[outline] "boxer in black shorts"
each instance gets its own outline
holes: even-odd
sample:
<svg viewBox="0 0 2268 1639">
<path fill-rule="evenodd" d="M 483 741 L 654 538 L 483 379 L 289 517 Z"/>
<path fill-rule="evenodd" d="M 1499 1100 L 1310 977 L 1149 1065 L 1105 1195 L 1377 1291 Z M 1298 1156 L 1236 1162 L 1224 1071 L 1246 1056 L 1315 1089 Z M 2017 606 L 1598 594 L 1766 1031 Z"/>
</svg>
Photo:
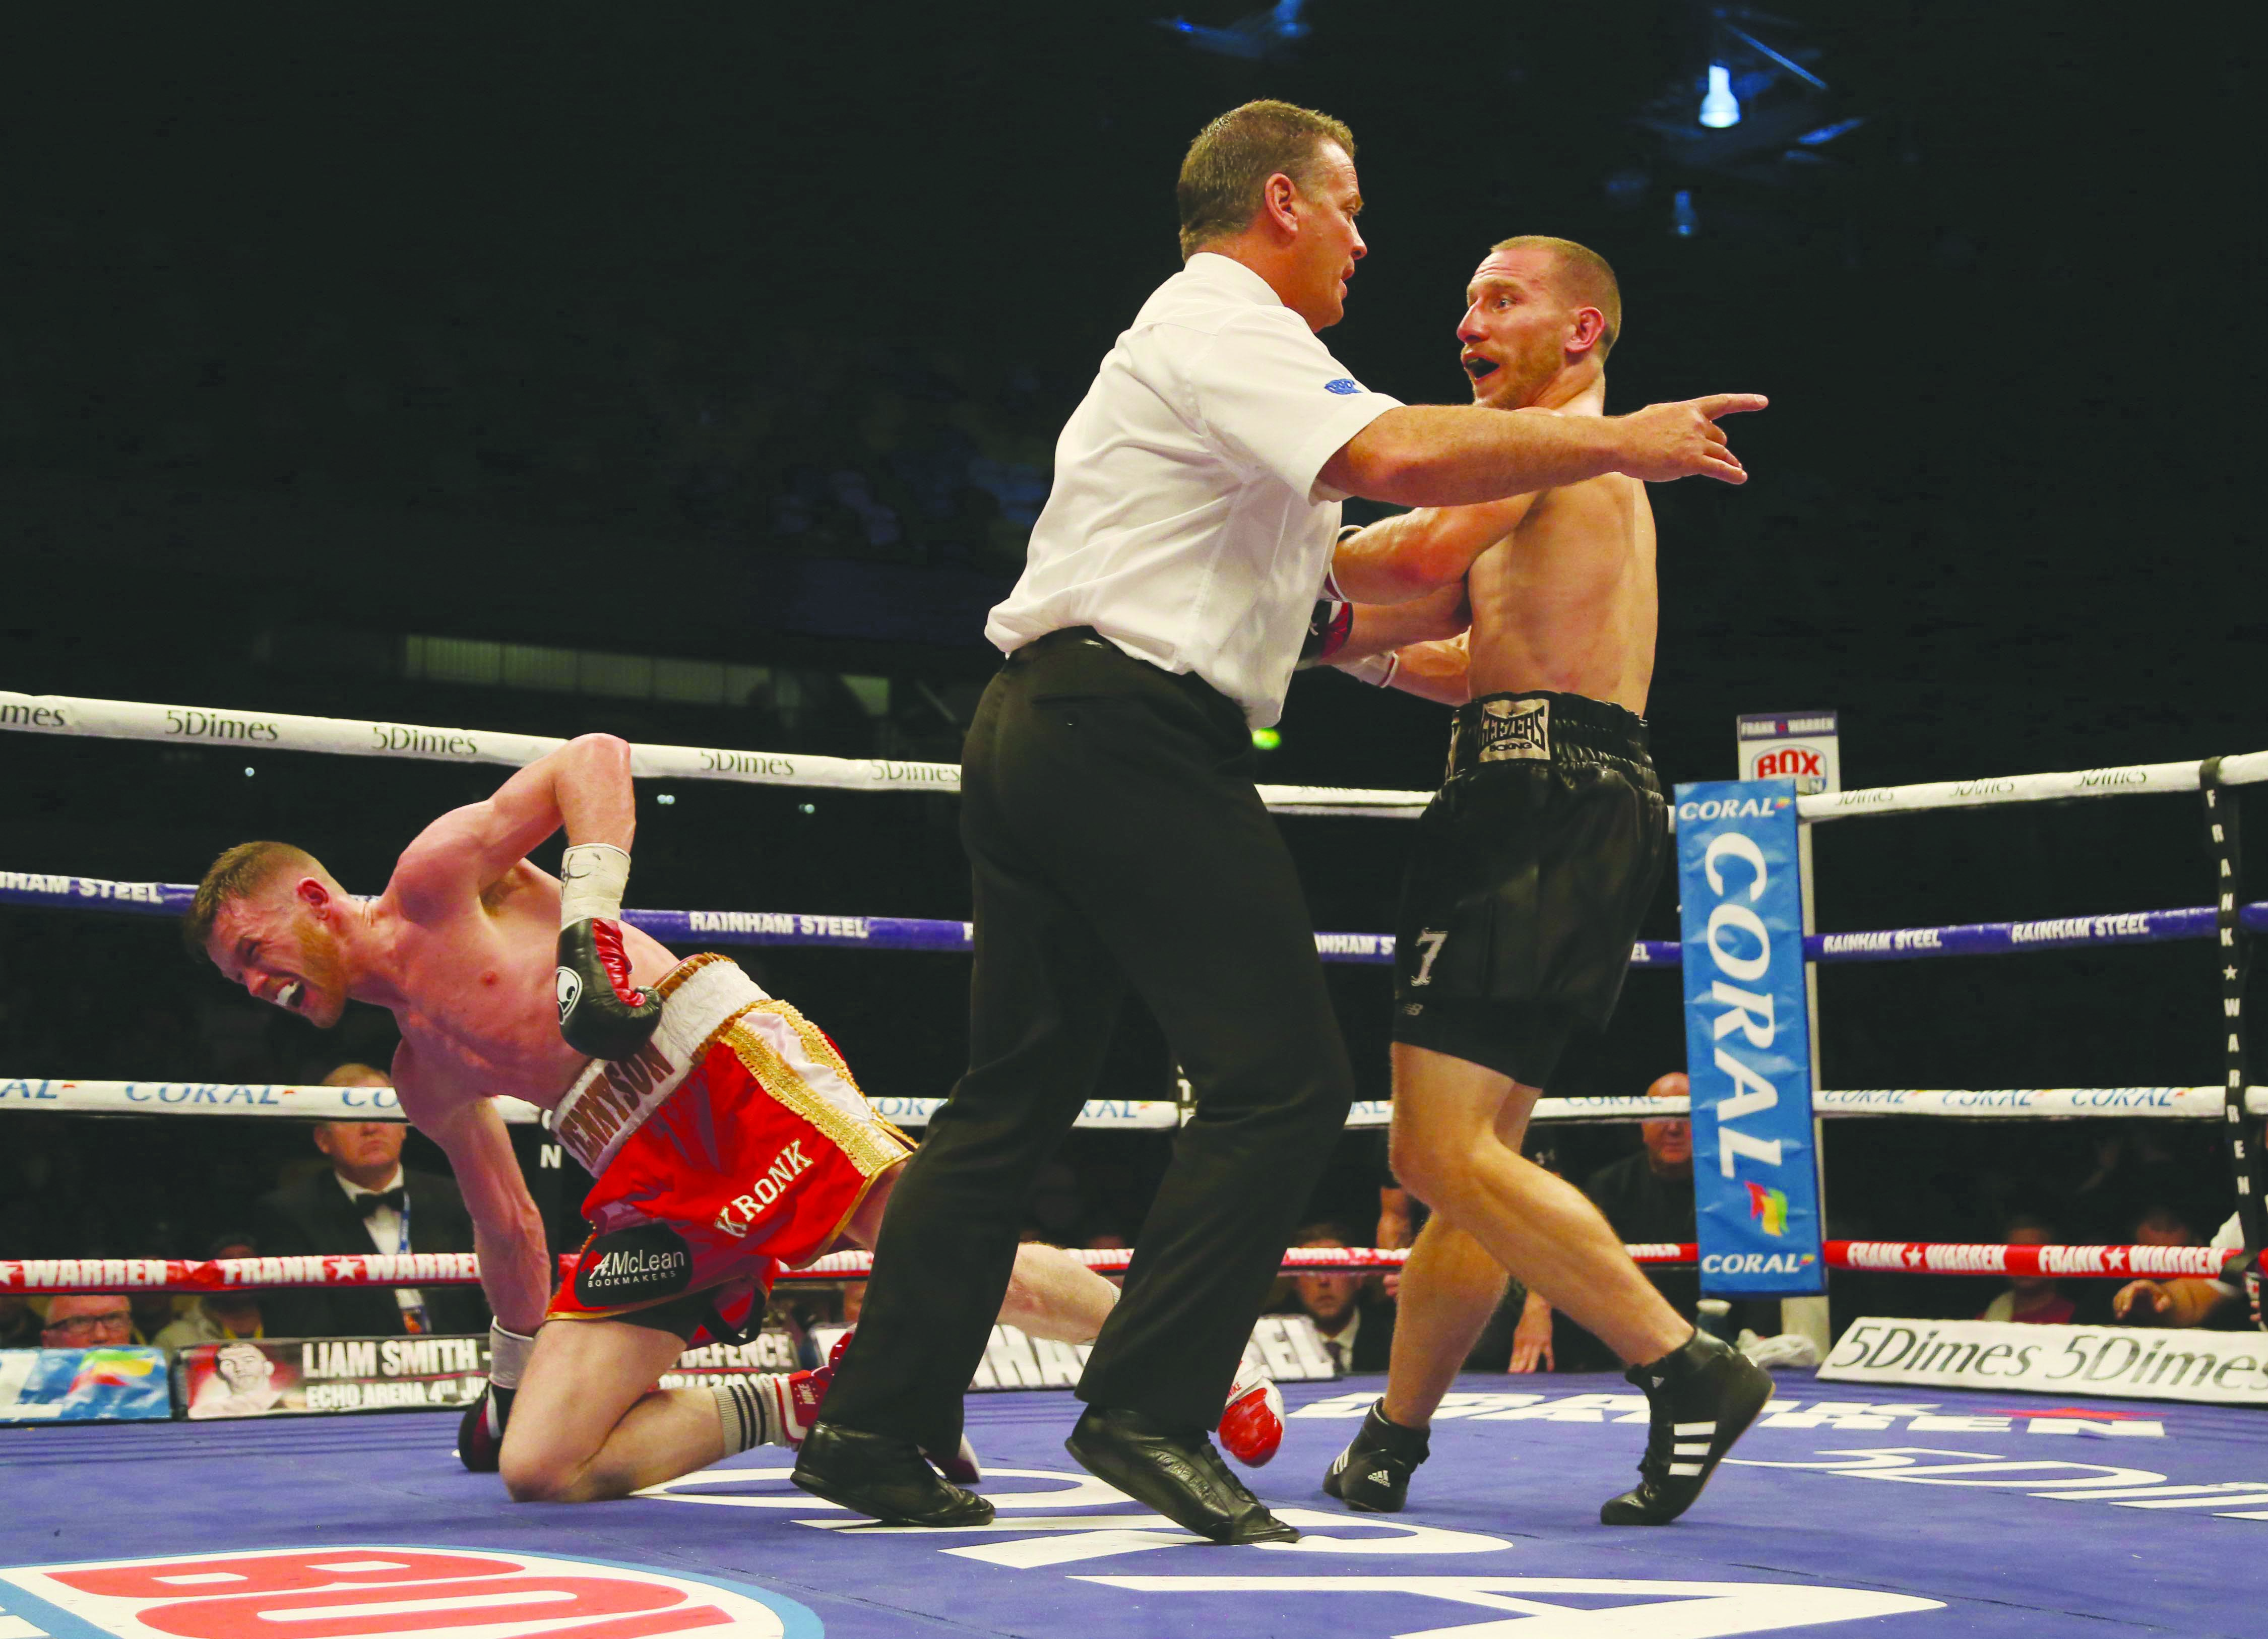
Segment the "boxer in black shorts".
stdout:
<svg viewBox="0 0 2268 1639">
<path fill-rule="evenodd" d="M 1668 849 L 1665 803 L 1647 752 L 1646 705 L 1658 617 L 1653 520 L 1642 483 L 1610 475 L 1484 504 L 1408 512 L 1350 534 L 1335 554 L 1333 596 L 1356 601 L 1318 612 L 1315 658 L 1458 708 L 1444 786 L 1420 821 L 1397 930 L 1392 1164 L 1403 1186 L 1434 1209 L 1404 1268 L 1387 1393 L 1325 1478 L 1325 1489 L 1357 1510 L 1395 1510 L 1426 1451 L 1427 1424 L 1506 1288 L 1506 1270 L 1617 1351 L 1653 1407 L 1640 1485 L 1601 1509 L 1604 1524 L 1655 1525 L 1682 1514 L 1771 1393 L 1767 1375 L 1683 1319 L 1646 1281 L 1597 1209 L 1575 1189 L 1519 1153 L 1528 1118 L 1575 1032 L 1607 1025 Z M 1620 326 L 1620 295 L 1603 260 L 1565 240 L 1520 238 L 1498 245 L 1474 276 L 1458 337 L 1478 403 L 1572 416 L 1603 415 L 1604 360 Z M 1470 621 L 1462 636 L 1443 640 L 1425 628 L 1461 592 Z"/>
<path fill-rule="evenodd" d="M 1398 921 L 1394 1040 L 1488 1067 L 1528 1087 L 1547 1086 L 1574 1029 L 1603 1030 L 1620 995 L 1637 933 L 1662 871 L 1668 845 L 1664 798 L 1649 755 L 1646 722 L 1620 706 L 1576 695 L 1530 692 L 1487 695 L 1460 707 L 1452 729 L 1446 783 L 1420 820 Z"/>
</svg>

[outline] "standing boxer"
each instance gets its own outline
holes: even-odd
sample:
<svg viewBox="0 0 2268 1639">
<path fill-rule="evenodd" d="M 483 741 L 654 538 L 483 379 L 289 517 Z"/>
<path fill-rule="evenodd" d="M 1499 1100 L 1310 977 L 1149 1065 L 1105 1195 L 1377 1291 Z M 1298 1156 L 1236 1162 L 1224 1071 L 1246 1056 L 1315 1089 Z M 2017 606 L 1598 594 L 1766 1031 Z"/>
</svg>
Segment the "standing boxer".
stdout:
<svg viewBox="0 0 2268 1639">
<path fill-rule="evenodd" d="M 1457 706 L 1444 786 L 1422 819 L 1397 922 L 1392 1159 L 1396 1176 L 1435 1209 L 1404 1267 L 1387 1393 L 1325 1478 L 1326 1489 L 1360 1510 L 1397 1510 L 1427 1447 L 1427 1423 L 1505 1290 L 1506 1269 L 1616 1350 L 1653 1407 L 1640 1485 L 1602 1508 L 1607 1525 L 1662 1525 L 1682 1514 L 1771 1393 L 1766 1373 L 1683 1319 L 1644 1276 L 1596 1208 L 1570 1185 L 1520 1154 L 1526 1121 L 1574 1031 L 1603 1029 L 1618 998 L 1635 937 L 1668 853 L 1667 813 L 1643 719 L 1658 628 L 1654 527 L 1643 484 L 1611 473 L 1483 505 L 1405 513 L 1354 534 L 1337 548 L 1333 577 L 1347 598 L 1406 607 L 1462 583 L 1472 621 L 1465 636 L 1384 651 L 1408 622 L 1397 608 L 1356 608 L 1340 663 L 1369 678 Z M 1498 244 L 1474 275 L 1458 336 L 1476 405 L 1584 420 L 1603 414 L 1605 361 L 1621 329 L 1621 299 L 1612 270 L 1594 251 L 1562 239 L 1527 236 Z"/>
</svg>

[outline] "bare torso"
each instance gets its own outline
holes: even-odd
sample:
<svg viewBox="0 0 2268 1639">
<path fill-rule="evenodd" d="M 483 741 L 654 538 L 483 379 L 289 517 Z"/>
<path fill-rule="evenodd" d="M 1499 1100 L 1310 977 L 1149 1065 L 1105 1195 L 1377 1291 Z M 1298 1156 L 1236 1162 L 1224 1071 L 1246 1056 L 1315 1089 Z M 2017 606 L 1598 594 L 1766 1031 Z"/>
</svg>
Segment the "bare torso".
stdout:
<svg viewBox="0 0 2268 1639">
<path fill-rule="evenodd" d="M 392 986 L 401 999 L 387 1002 L 402 1035 L 393 1069 L 395 1085 L 423 1106 L 500 1094 L 554 1109 L 588 1060 L 568 1047 L 561 1037 L 554 981 L 561 892 L 556 878 L 522 860 L 483 892 L 424 903 L 400 893 L 400 871 L 376 908 L 393 956 Z M 675 966 L 675 957 L 650 936 L 624 926 L 635 982 L 658 981 Z"/>
<path fill-rule="evenodd" d="M 1610 702 L 1643 716 L 1653 665 L 1658 615 L 1654 527 L 1644 483 L 1616 474 L 1543 493 L 1535 498 L 1513 532 L 1475 558 L 1466 580 L 1471 607 L 1469 687 L 1471 695 L 1539 691 L 1573 694 Z"/>
</svg>

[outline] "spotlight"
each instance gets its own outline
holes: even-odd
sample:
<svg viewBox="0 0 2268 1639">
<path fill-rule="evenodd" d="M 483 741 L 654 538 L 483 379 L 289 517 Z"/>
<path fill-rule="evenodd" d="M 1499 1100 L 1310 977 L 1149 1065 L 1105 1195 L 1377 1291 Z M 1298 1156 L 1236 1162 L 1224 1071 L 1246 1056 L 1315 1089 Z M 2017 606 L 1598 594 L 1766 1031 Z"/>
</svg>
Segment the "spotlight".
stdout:
<svg viewBox="0 0 2268 1639">
<path fill-rule="evenodd" d="M 1675 237 L 1692 238 L 1697 232 L 1699 224 L 1698 213 L 1694 205 L 1690 190 L 1681 189 L 1676 191 L 1673 203 L 1672 232 Z"/>
<path fill-rule="evenodd" d="M 1742 117 L 1740 104 L 1732 88 L 1728 66 L 1712 63 L 1707 69 L 1707 87 L 1700 104 L 1698 120 L 1702 126 L 1712 129 L 1725 129 L 1737 124 Z"/>
</svg>

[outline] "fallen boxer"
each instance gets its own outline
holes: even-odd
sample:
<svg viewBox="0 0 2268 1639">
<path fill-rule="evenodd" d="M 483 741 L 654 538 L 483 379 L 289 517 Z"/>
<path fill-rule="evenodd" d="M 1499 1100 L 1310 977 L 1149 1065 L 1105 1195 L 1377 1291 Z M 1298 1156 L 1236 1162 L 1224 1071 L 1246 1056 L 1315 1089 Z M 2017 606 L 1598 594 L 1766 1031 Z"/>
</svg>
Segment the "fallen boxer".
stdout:
<svg viewBox="0 0 2268 1639">
<path fill-rule="evenodd" d="M 404 1114 L 446 1152 L 473 1221 L 482 1285 L 492 1310 L 490 1385 L 460 1427 L 460 1454 L 469 1468 L 499 1471 L 515 1500 L 581 1501 L 622 1496 L 761 1444 L 799 1444 L 825 1394 L 827 1371 L 738 1377 L 710 1387 L 658 1390 L 656 1381 L 697 1338 L 729 1341 L 759 1321 L 772 1277 L 836 1249 L 872 1246 L 910 1140 L 872 1112 L 832 1041 L 720 955 L 676 956 L 619 918 L 635 825 L 628 745 L 587 735 L 513 774 L 490 798 L 446 813 L 413 841 L 377 899 L 350 896 L 312 855 L 281 842 L 243 842 L 222 854 L 202 878 L 183 929 L 189 947 L 257 997 L 328 1028 L 351 998 L 388 1008 L 401 1031 L 391 1075 Z M 544 1230 L 491 1098 L 512 1095 L 551 1111 L 553 1133 L 596 1180 L 584 1207 L 591 1229 L 572 1279 L 554 1293 Z M 1117 1290 L 1057 1247 L 1022 1246 L 999 1318 L 1039 1338 L 1092 1341 Z M 1280 1435 L 1280 1400 L 1266 1379 L 1239 1378 L 1223 1437 L 1248 1460 L 1265 1461 Z M 556 879 L 525 857 L 563 826 L 569 844 Z M 966 1445 L 934 1459 L 966 1482 L 977 1477 Z"/>
</svg>

